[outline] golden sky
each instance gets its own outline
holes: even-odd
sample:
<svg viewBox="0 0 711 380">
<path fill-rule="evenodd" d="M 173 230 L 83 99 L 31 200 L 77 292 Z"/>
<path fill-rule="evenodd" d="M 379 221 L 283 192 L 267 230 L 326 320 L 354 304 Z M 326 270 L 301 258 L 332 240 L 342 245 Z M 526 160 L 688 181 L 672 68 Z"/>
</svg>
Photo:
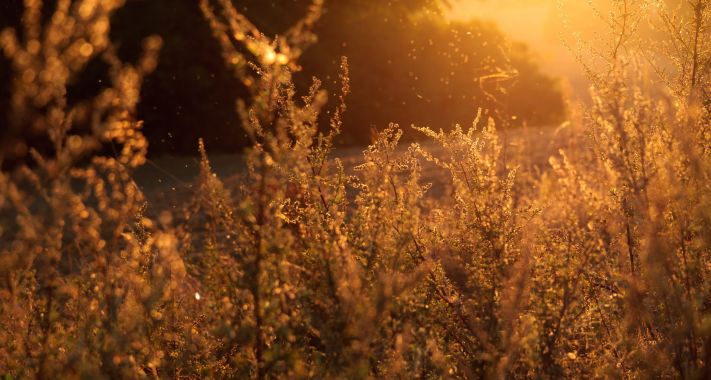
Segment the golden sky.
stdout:
<svg viewBox="0 0 711 380">
<path fill-rule="evenodd" d="M 556 10 L 555 4 L 556 0 L 456 0 L 448 15 L 453 19 L 463 20 L 475 18 L 495 21 L 502 29 L 515 39 L 537 44 L 550 39 L 550 24 L 554 21 Z"/>
<path fill-rule="evenodd" d="M 513 40 L 527 43 L 536 55 L 544 70 L 572 83 L 576 91 L 585 91 L 582 73 L 569 48 L 564 45 L 563 39 L 571 41 L 574 33 L 588 33 L 600 25 L 600 20 L 594 14 L 588 1 L 584 0 L 454 0 L 448 14 L 451 19 L 464 21 L 474 19 L 493 21 Z"/>
</svg>

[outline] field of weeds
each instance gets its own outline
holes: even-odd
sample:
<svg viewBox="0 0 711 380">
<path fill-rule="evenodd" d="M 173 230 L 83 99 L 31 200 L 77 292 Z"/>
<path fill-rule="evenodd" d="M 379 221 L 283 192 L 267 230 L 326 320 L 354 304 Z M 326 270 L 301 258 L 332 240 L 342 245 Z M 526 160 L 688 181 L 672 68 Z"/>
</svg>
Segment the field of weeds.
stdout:
<svg viewBox="0 0 711 380">
<path fill-rule="evenodd" d="M 312 32 L 323 11 L 323 0 L 310 2 L 303 18 L 280 36 L 266 36 L 229 0 L 200 0 L 200 7 L 228 66 L 250 92 L 250 98 L 237 100 L 236 109 L 249 144 L 242 154 L 212 156 L 202 140 L 194 142 L 199 158 L 147 158 L 149 147 L 136 116 L 143 82 L 160 61 L 161 36 L 147 37 L 137 62 L 123 62 L 110 39 L 110 15 L 124 4 L 119 0 L 60 0 L 49 14 L 40 0 L 26 0 L 21 30 L 0 31 L 0 48 L 12 64 L 12 90 L 9 117 L 13 126 L 40 131 L 51 144 L 45 149 L 28 146 L 30 159 L 4 162 L 0 174 L 0 374 L 5 378 L 349 378 L 640 378 L 711 379 L 711 1 L 611 1 L 608 12 L 596 12 L 609 28 L 607 43 L 585 54 L 575 51 L 591 85 L 591 103 L 583 105 L 561 126 L 505 128 L 481 110 L 449 130 L 393 125 L 374 132 L 369 147 L 336 147 L 351 88 L 348 58 L 340 58 L 339 93 L 326 94 L 317 78 L 304 94 L 293 83 L 301 52 L 318 37 Z M 109 67 L 105 88 L 89 101 L 69 102 L 66 94 L 73 78 L 97 58 Z M 401 142 L 404 128 L 421 137 L 417 142 Z"/>
</svg>

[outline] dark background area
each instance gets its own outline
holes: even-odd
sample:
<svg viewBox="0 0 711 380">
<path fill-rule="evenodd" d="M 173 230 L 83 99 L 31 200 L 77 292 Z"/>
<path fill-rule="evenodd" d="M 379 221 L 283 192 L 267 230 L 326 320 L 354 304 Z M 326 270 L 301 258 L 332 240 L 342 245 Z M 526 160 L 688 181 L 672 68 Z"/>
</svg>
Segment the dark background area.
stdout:
<svg viewBox="0 0 711 380">
<path fill-rule="evenodd" d="M 301 60 L 303 70 L 296 75 L 297 86 L 302 89 L 310 86 L 312 76 L 319 77 L 332 95 L 338 92 L 338 68 L 341 55 L 349 57 L 352 93 L 349 97 L 340 144 L 349 145 L 369 143 L 372 129 L 382 129 L 391 121 L 405 126 L 415 124 L 446 129 L 458 122 L 468 126 L 479 107 L 508 126 L 514 127 L 521 124 L 548 125 L 561 122 L 565 116 L 564 102 L 556 80 L 541 73 L 531 53 L 523 46 L 509 44 L 494 25 L 476 22 L 452 23 L 443 19 L 428 0 L 375 1 L 371 0 L 327 0 L 325 12 L 316 30 L 320 40 L 307 50 Z M 149 139 L 151 155 L 170 154 L 195 154 L 197 138 L 203 137 L 212 152 L 238 152 L 246 142 L 234 109 L 236 98 L 246 98 L 248 93 L 226 68 L 220 50 L 195 0 L 130 0 L 113 16 L 111 37 L 123 60 L 135 61 L 140 53 L 142 39 L 151 34 L 159 34 L 164 40 L 158 68 L 144 83 L 137 117 L 145 121 L 144 132 Z M 285 30 L 305 13 L 309 0 L 235 0 L 235 4 L 267 35 L 275 35 Z M 99 62 L 89 66 L 79 78 L 75 78 L 68 92 L 70 100 L 88 98 L 97 93 L 106 68 Z M 12 70 L 3 56 L 0 60 L 0 127 L 7 123 Z M 1 0 L 0 5 L 0 27 L 19 27 L 22 14 L 22 0 Z M 519 72 L 516 77 L 505 82 L 481 81 L 481 77 L 503 70 Z M 48 16 L 54 1 L 45 1 Z M 406 128 L 407 139 L 417 136 Z"/>
</svg>

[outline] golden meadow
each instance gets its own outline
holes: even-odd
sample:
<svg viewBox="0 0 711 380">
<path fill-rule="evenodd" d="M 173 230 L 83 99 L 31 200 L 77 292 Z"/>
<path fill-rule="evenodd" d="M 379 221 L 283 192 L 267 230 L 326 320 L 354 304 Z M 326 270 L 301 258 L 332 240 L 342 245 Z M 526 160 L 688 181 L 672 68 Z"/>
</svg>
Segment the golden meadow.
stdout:
<svg viewBox="0 0 711 380">
<path fill-rule="evenodd" d="M 0 32 L 0 49 L 12 63 L 10 116 L 15 123 L 45 134 L 52 149 L 30 150 L 31 160 L 4 166 L 0 176 L 0 374 L 5 378 L 346 378 L 423 379 L 446 378 L 660 378 L 711 379 L 711 1 L 611 1 L 603 12 L 591 4 L 590 12 L 605 25 L 605 43 L 593 47 L 582 43 L 570 49 L 590 83 L 591 101 L 576 108 L 555 135 L 561 147 L 535 166 L 528 155 L 514 150 L 494 120 L 472 106 L 471 119 L 446 131 L 392 125 L 377 132 L 356 165 L 338 158 L 335 141 L 342 129 L 351 85 L 347 57 L 340 59 L 339 92 L 327 95 L 316 77 L 308 91 L 297 90 L 293 80 L 302 52 L 318 37 L 312 32 L 323 11 L 323 1 L 316 0 L 304 10 L 304 17 L 279 36 L 266 36 L 228 0 L 200 0 L 200 8 L 234 77 L 249 89 L 249 100 L 238 100 L 235 109 L 248 140 L 240 181 L 224 181 L 213 172 L 205 144 L 195 141 L 195 151 L 201 153 L 200 173 L 178 209 L 148 202 L 132 173 L 145 162 L 149 147 L 136 114 L 141 86 L 160 61 L 161 37 L 147 37 L 138 61 L 122 62 L 109 38 L 111 15 L 124 4 L 121 0 L 58 0 L 48 16 L 39 0 L 26 0 L 21 33 L 9 28 Z M 67 85 L 95 58 L 107 63 L 109 80 L 94 98 L 71 105 L 67 100 Z M 421 137 L 418 143 L 400 142 L 404 129 Z M 436 186 L 425 176 L 436 174 Z"/>
</svg>

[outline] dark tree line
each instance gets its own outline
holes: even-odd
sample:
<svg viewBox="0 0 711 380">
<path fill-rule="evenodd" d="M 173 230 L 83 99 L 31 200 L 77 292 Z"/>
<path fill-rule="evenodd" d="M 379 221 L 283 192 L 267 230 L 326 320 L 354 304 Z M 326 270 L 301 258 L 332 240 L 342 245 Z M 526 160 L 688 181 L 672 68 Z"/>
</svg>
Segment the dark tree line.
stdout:
<svg viewBox="0 0 711 380">
<path fill-rule="evenodd" d="M 541 72 L 525 46 L 507 46 L 504 37 L 494 25 L 477 22 L 461 23 L 448 22 L 439 13 L 433 0 L 406 0 L 384 2 L 363 0 L 326 1 L 325 11 L 317 27 L 319 41 L 307 50 L 301 60 L 302 71 L 296 75 L 297 86 L 307 89 L 313 76 L 320 77 L 332 94 L 337 92 L 337 75 L 340 57 L 347 56 L 350 62 L 352 91 L 348 104 L 340 144 L 361 144 L 369 142 L 372 129 L 382 129 L 390 122 L 423 125 L 445 129 L 457 122 L 469 123 L 479 106 L 497 119 L 513 126 L 523 123 L 536 124 L 559 123 L 564 116 L 564 102 L 556 81 Z M 204 138 L 213 151 L 237 151 L 246 143 L 234 110 L 235 98 L 246 98 L 247 91 L 224 66 L 219 48 L 195 1 L 155 0 L 130 0 L 112 19 L 112 39 L 117 45 L 120 56 L 129 61 L 137 60 L 143 37 L 156 33 L 165 39 L 158 68 L 144 83 L 138 113 L 151 146 L 150 153 L 193 154 L 198 137 Z M 238 6 L 266 33 L 277 35 L 305 13 L 308 0 L 238 0 Z M 3 145 L 12 144 L 13 138 L 30 132 L 12 126 L 7 116 L 10 80 L 8 62 L 3 57 L 0 61 L 0 119 Z M 68 97 L 70 102 L 92 97 L 99 89 L 107 67 L 97 61 L 79 78 L 74 78 Z M 22 13 L 22 0 L 5 0 L 0 5 L 0 27 L 17 26 Z M 52 7 L 54 1 L 45 1 L 45 7 Z"/>
</svg>

